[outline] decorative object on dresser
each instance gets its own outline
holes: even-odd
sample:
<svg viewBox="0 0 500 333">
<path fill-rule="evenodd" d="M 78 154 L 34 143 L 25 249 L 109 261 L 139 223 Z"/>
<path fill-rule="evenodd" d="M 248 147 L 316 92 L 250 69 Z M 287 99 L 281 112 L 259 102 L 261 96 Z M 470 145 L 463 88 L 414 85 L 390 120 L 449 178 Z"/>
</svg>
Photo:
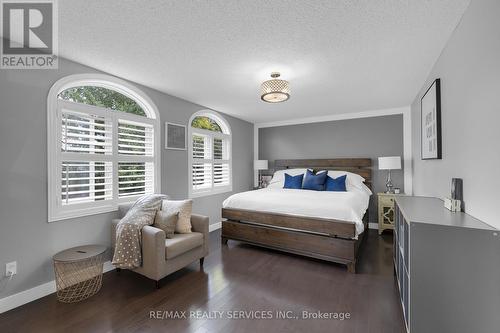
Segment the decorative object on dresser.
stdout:
<svg viewBox="0 0 500 333">
<path fill-rule="evenodd" d="M 258 171 L 259 186 L 257 187 L 261 188 L 265 187 L 265 186 L 262 174 L 261 175 L 261 170 L 267 170 L 268 168 L 268 160 L 254 160 L 254 170 Z"/>
<path fill-rule="evenodd" d="M 460 212 L 461 210 L 461 202 L 460 200 L 456 200 L 451 198 L 445 197 L 444 200 L 444 207 L 453 212 Z"/>
<path fill-rule="evenodd" d="M 395 197 L 402 194 L 382 193 L 377 193 L 378 199 L 378 230 L 379 236 L 385 230 L 394 230 L 394 221 L 395 215 L 394 213 Z"/>
<path fill-rule="evenodd" d="M 421 160 L 432 159 L 442 159 L 441 126 L 441 108 L 440 85 L 440 79 L 436 79 L 427 90 L 421 99 Z"/>
<path fill-rule="evenodd" d="M 452 178 L 451 193 L 451 198 L 453 199 L 462 201 L 463 199 L 463 180 L 460 178 Z"/>
<path fill-rule="evenodd" d="M 444 207 L 453 212 L 458 212 L 462 211 L 463 189 L 463 183 L 462 179 L 458 178 L 452 178 L 451 191 L 451 197 L 445 197 L 444 200 Z"/>
<path fill-rule="evenodd" d="M 86 245 L 72 248 L 62 251 L 54 255 L 53 259 L 57 292 L 56 293 L 57 297 L 60 302 L 67 303 L 79 302 L 90 297 L 98 292 L 102 285 L 102 280 L 104 257 L 107 247 L 99 245 Z"/>
<path fill-rule="evenodd" d="M 180 150 L 186 150 L 186 138 L 187 133 L 186 130 L 186 126 L 180 124 L 176 124 L 167 122 L 165 124 L 165 149 Z"/>
<path fill-rule="evenodd" d="M 386 193 L 393 193 L 393 184 L 391 178 L 391 170 L 397 170 L 401 169 L 401 160 L 400 156 L 391 156 L 387 157 L 379 157 L 378 160 L 378 166 L 379 170 L 388 170 L 386 185 Z"/>
<path fill-rule="evenodd" d="M 412 333 L 427 332 L 498 332 L 500 321 L 498 314 L 500 307 L 500 267 L 498 263 L 500 251 L 500 238 L 498 230 L 462 212 L 452 213 L 444 208 L 442 200 L 437 198 L 402 196 L 396 196 L 395 225 L 393 254 L 395 269 L 407 331 Z"/>
<path fill-rule="evenodd" d="M 222 230 L 221 237 L 222 243 L 226 244 L 229 239 L 240 241 L 255 245 L 297 254 L 339 263 L 346 264 L 349 272 L 355 273 L 355 267 L 358 255 L 358 249 L 363 240 L 366 233 L 357 234 L 355 223 L 343 220 L 328 218 L 320 218 L 263 211 L 231 208 L 222 208 L 222 217 L 228 220 L 222 222 Z M 303 168 L 305 173 L 307 168 L 318 170 L 340 170 L 348 172 L 363 179 L 366 186 L 371 187 L 372 177 L 371 167 L 372 163 L 371 158 L 347 158 L 343 159 L 317 159 L 275 160 L 275 170 L 284 170 L 298 168 Z M 367 209 L 362 220 L 364 230 L 368 230 L 368 212 Z M 310 191 L 318 194 L 322 191 Z M 343 192 L 323 192 L 325 193 L 341 193 Z M 262 189 L 261 191 L 267 191 L 270 189 Z"/>
</svg>

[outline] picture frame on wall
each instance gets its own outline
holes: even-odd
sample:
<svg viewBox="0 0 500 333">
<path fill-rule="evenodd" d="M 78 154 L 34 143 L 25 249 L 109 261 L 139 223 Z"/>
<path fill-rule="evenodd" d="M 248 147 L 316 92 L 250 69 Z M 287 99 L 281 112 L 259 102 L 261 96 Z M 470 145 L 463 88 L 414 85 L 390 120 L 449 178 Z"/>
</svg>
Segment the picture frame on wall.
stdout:
<svg viewBox="0 0 500 333">
<path fill-rule="evenodd" d="M 187 135 L 186 126 L 184 125 L 167 122 L 165 122 L 165 149 L 178 150 L 186 150 L 186 146 Z"/>
<path fill-rule="evenodd" d="M 441 121 L 441 107 L 440 84 L 440 79 L 436 79 L 427 90 L 421 99 L 421 160 L 442 159 L 442 144 Z"/>
</svg>

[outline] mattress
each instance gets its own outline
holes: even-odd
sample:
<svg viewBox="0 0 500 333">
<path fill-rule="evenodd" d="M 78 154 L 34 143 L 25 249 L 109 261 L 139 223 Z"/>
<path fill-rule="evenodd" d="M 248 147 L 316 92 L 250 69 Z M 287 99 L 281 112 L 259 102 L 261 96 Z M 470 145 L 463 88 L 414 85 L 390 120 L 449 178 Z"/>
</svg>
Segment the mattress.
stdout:
<svg viewBox="0 0 500 333">
<path fill-rule="evenodd" d="M 363 217 L 368 208 L 370 195 L 364 191 L 356 190 L 345 192 L 315 191 L 299 189 L 266 188 L 257 190 L 238 193 L 231 196 L 223 202 L 223 208 L 238 209 L 272 213 L 277 213 L 305 217 L 322 218 L 340 220 L 355 223 L 356 236 L 364 232 Z"/>
</svg>

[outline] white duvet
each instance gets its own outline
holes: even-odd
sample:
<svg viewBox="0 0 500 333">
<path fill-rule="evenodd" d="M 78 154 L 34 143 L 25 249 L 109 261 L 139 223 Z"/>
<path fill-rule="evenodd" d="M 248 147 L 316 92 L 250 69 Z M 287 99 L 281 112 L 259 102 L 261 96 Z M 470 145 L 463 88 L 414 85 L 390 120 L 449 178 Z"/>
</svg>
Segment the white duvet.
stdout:
<svg viewBox="0 0 500 333">
<path fill-rule="evenodd" d="M 228 208 L 249 210 L 309 217 L 323 218 L 341 220 L 355 223 L 356 236 L 360 234 L 364 231 L 364 227 L 362 219 L 368 207 L 370 195 L 364 191 L 358 190 L 354 190 L 345 192 L 315 191 L 299 189 L 267 188 L 257 190 L 238 193 L 231 196 L 223 202 L 223 207 Z"/>
</svg>

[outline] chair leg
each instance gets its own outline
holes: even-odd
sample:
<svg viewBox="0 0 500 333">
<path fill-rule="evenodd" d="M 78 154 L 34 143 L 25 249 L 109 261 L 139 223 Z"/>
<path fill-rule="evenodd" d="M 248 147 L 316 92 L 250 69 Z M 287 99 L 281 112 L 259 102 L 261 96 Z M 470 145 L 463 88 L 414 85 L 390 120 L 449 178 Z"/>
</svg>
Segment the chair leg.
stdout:
<svg viewBox="0 0 500 333">
<path fill-rule="evenodd" d="M 228 241 L 228 239 L 224 237 L 221 237 L 221 242 L 223 245 L 227 245 Z"/>
<path fill-rule="evenodd" d="M 203 267 L 204 263 L 204 257 L 200 258 L 200 267 Z"/>
<path fill-rule="evenodd" d="M 160 283 L 157 279 L 155 282 L 155 285 L 156 289 L 160 289 Z"/>
</svg>

